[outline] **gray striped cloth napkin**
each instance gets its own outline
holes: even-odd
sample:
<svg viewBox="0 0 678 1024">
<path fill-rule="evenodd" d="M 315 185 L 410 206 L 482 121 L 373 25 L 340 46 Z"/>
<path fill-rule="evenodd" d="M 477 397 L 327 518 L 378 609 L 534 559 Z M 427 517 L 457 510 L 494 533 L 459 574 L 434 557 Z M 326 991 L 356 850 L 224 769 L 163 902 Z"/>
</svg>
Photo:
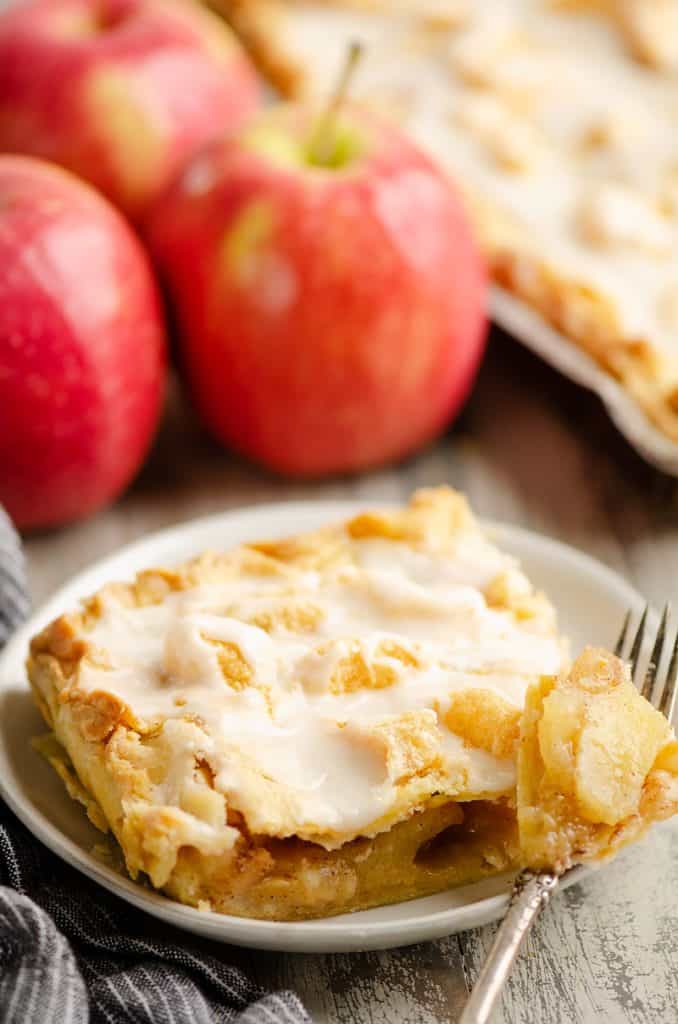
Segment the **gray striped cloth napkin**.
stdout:
<svg viewBox="0 0 678 1024">
<path fill-rule="evenodd" d="M 290 991 L 266 993 L 253 984 L 235 961 L 248 955 L 198 940 L 147 917 L 68 867 L 41 845 L 0 800 L 0 1024 L 227 1024 L 312 1024 L 298 997 Z M 29 611 L 24 561 L 18 537 L 0 506 L 0 649 Z"/>
</svg>

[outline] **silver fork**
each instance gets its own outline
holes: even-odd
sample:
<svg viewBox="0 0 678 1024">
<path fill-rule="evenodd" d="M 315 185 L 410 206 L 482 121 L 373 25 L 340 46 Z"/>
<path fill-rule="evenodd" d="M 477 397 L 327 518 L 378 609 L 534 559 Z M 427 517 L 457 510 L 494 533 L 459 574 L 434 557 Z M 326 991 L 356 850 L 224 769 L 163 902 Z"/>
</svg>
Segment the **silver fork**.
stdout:
<svg viewBox="0 0 678 1024">
<path fill-rule="evenodd" d="M 507 911 L 459 1020 L 458 1024 L 486 1024 L 524 941 L 541 911 L 546 907 L 561 882 L 575 867 L 561 874 L 524 870 L 516 877 Z M 645 673 L 642 677 L 639 668 L 647 624 L 648 606 L 644 609 L 628 655 L 633 679 L 641 694 L 671 721 L 676 701 L 678 669 L 678 633 L 673 643 L 668 667 L 661 680 L 657 678 L 664 651 L 671 606 L 667 604 L 664 609 Z M 626 615 L 614 652 L 621 658 L 626 647 L 631 617 L 630 610 Z"/>
</svg>

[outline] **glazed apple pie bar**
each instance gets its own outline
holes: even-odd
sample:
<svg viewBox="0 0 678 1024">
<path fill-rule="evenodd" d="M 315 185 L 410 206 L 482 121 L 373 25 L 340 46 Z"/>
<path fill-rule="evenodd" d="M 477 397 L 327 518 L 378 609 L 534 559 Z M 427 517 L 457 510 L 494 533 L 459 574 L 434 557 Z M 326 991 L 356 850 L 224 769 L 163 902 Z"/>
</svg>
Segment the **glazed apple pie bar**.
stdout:
<svg viewBox="0 0 678 1024">
<path fill-rule="evenodd" d="M 303 919 L 410 899 L 525 864 L 558 866 L 605 857 L 678 808 L 678 746 L 666 721 L 633 689 L 626 666 L 606 652 L 588 649 L 571 665 L 549 601 L 536 591 L 513 559 L 499 551 L 474 519 L 463 496 L 442 488 L 416 493 L 406 508 L 373 511 L 292 539 L 246 544 L 225 553 L 209 553 L 177 568 L 144 571 L 130 584 L 112 584 L 48 626 L 32 643 L 27 669 L 37 702 L 53 733 L 46 750 L 72 796 L 83 802 L 94 824 L 114 834 L 132 878 L 142 875 L 177 901 L 225 913 L 272 919 Z"/>
<path fill-rule="evenodd" d="M 617 379 L 655 425 L 678 442 L 678 144 L 675 126 L 678 96 L 678 0 L 345 0 L 337 3 L 272 0 L 211 0 L 234 24 L 271 80 L 289 97 L 320 100 L 329 94 L 351 39 L 363 40 L 367 51 L 351 85 L 351 95 L 396 119 L 433 157 L 449 168 L 464 191 L 495 280 L 522 300 Z"/>
</svg>

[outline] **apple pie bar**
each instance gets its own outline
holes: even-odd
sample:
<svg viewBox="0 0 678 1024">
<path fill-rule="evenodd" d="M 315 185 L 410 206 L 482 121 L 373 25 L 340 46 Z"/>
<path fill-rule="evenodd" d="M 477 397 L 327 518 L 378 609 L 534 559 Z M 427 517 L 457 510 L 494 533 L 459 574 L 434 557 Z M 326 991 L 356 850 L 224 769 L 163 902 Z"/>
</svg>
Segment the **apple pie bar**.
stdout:
<svg viewBox="0 0 678 1024">
<path fill-rule="evenodd" d="M 533 587 L 513 558 L 501 552 L 478 524 L 461 494 L 443 488 L 417 492 L 405 508 L 372 511 L 295 538 L 245 544 L 225 553 L 208 553 L 176 568 L 142 571 L 132 583 L 107 585 L 74 612 L 60 617 L 32 640 L 27 670 L 38 705 L 52 732 L 42 747 L 74 798 L 83 802 L 94 825 L 114 833 L 129 872 L 188 905 L 243 916 L 292 920 L 335 914 L 417 897 L 523 865 L 565 865 L 606 856 L 678 808 L 678 747 L 664 718 L 637 694 L 621 661 L 590 648 L 571 665 L 550 602 Z"/>
<path fill-rule="evenodd" d="M 495 281 L 525 301 L 547 322 L 583 349 L 616 378 L 657 427 L 678 442 L 678 142 L 674 124 L 678 105 L 678 0 L 345 0 L 341 3 L 270 0 L 211 0 L 211 5 L 228 16 L 270 79 L 289 97 L 318 100 L 329 95 L 350 40 L 363 40 L 367 51 L 351 85 L 351 95 L 396 119 L 462 185 Z"/>
</svg>

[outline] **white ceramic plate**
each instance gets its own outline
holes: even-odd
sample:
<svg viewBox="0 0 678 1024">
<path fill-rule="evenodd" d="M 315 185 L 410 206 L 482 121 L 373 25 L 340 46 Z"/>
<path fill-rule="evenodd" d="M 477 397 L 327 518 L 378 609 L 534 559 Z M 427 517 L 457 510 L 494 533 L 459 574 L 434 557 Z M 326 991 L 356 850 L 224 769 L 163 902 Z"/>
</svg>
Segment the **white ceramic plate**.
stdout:
<svg viewBox="0 0 678 1024">
<path fill-rule="evenodd" d="M 157 917 L 192 932 L 228 943 L 283 951 L 334 952 L 386 948 L 432 939 L 486 923 L 503 914 L 511 878 L 498 877 L 429 897 L 362 912 L 301 923 L 281 923 L 251 920 L 201 911 L 186 907 L 134 882 L 101 863 L 89 852 L 101 836 L 88 822 L 81 807 L 73 802 L 52 770 L 30 746 L 30 737 L 45 730 L 28 692 L 23 664 L 30 636 L 45 623 L 109 580 L 127 578 L 143 567 L 176 563 L 206 548 L 226 548 L 248 539 L 279 536 L 344 518 L 365 505 L 345 502 L 323 502 L 268 505 L 201 519 L 157 533 L 100 562 L 68 583 L 17 633 L 0 657 L 0 793 L 33 834 L 63 859 L 127 901 Z M 627 607 L 641 609 L 642 599 L 623 579 L 592 559 L 564 545 L 517 528 L 499 525 L 490 527 L 499 544 L 518 557 L 532 580 L 549 593 L 559 612 L 562 628 L 571 638 L 573 652 L 589 641 L 612 645 Z"/>
</svg>

